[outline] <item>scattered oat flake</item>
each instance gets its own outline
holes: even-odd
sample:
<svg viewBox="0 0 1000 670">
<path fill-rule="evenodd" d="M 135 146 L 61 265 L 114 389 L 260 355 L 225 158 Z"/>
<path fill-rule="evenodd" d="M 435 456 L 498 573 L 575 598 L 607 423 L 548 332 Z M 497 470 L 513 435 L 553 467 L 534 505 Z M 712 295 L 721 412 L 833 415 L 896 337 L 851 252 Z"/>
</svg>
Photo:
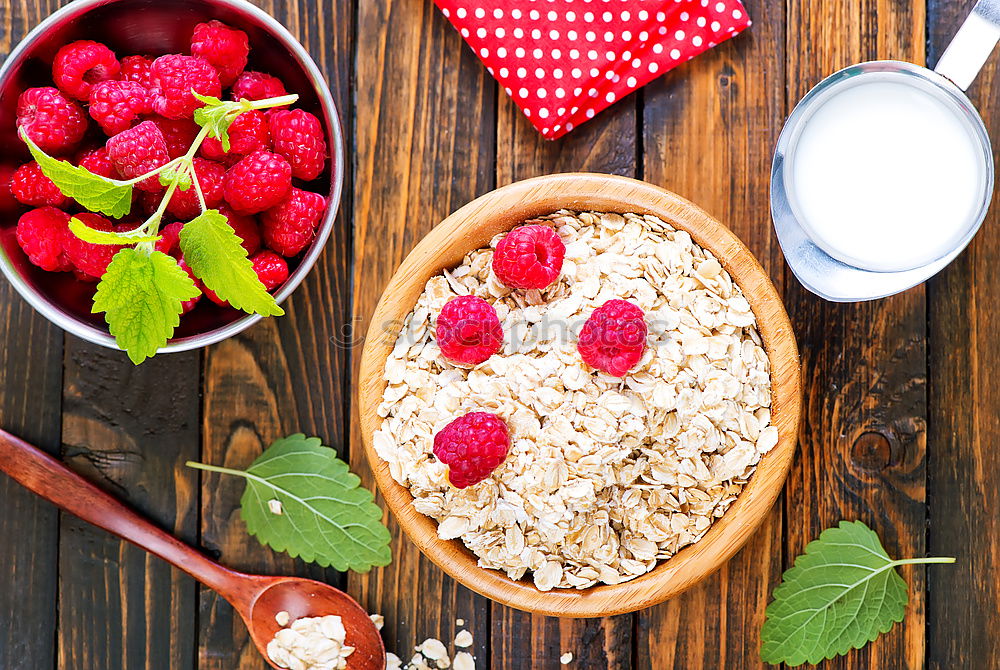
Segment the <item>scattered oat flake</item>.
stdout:
<svg viewBox="0 0 1000 670">
<path fill-rule="evenodd" d="M 463 626 L 466 624 L 465 623 L 464 619 L 459 618 L 457 619 L 456 620 L 456 625 L 459 626 Z"/>
<path fill-rule="evenodd" d="M 472 646 L 473 642 L 473 635 L 467 630 L 461 630 L 456 636 L 454 641 L 455 647 L 467 648 Z"/>
<path fill-rule="evenodd" d="M 571 652 L 565 652 L 560 657 L 560 662 L 562 665 L 566 665 L 570 664 L 573 660 L 574 656 Z"/>
<path fill-rule="evenodd" d="M 434 638 L 428 638 L 423 643 L 416 647 L 416 651 L 420 652 L 425 657 L 430 660 L 435 661 L 442 659 L 447 658 L 448 652 L 443 642 Z"/>
<path fill-rule="evenodd" d="M 283 515 L 283 506 L 280 500 L 274 499 L 270 499 L 267 504 L 271 513 L 277 515 Z"/>
<path fill-rule="evenodd" d="M 470 653 L 462 651 L 456 654 L 454 659 L 453 666 L 454 670 L 475 670 L 475 662 L 473 657 Z"/>
</svg>

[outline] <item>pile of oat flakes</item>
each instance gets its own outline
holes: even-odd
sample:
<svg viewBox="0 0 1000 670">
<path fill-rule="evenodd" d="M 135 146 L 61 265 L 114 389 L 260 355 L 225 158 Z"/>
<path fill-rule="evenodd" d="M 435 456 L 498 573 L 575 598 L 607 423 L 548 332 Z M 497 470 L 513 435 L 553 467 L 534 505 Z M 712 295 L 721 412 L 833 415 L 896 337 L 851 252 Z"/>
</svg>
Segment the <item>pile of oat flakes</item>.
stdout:
<svg viewBox="0 0 1000 670">
<path fill-rule="evenodd" d="M 558 212 L 535 222 L 553 226 L 567 246 L 561 279 L 543 291 L 510 291 L 491 272 L 492 247 L 471 252 L 457 268 L 429 280 L 384 367 L 388 384 L 378 413 L 385 419 L 374 435 L 374 447 L 397 481 L 412 491 L 415 509 L 437 520 L 441 539 L 460 538 L 479 558 L 480 566 L 502 570 L 515 581 L 530 572 L 538 589 L 583 588 L 599 583 L 615 584 L 637 577 L 701 537 L 736 498 L 762 456 L 777 444 L 778 433 L 770 423 L 771 386 L 768 362 L 749 303 L 719 262 L 685 233 L 650 215 Z M 508 423 L 512 442 L 511 453 L 490 479 L 463 490 L 448 485 L 447 468 L 432 455 L 433 435 L 457 416 L 472 411 L 495 412 Z M 639 365 L 624 380 L 596 372 L 581 361 L 574 337 L 593 310 L 613 298 L 630 300 L 646 312 L 650 343 Z M 507 337 L 504 351 L 472 369 L 457 368 L 441 358 L 433 337 L 435 316 L 449 299 L 468 293 L 494 304 Z"/>
</svg>

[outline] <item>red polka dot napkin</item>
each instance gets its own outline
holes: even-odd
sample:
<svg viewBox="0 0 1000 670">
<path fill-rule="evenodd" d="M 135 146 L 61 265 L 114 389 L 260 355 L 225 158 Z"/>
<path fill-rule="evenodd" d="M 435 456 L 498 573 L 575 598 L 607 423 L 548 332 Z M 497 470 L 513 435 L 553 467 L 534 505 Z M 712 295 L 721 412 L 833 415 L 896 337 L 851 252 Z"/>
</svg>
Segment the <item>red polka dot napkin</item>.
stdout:
<svg viewBox="0 0 1000 670">
<path fill-rule="evenodd" d="M 434 0 L 438 7 L 473 49 L 484 64 L 545 138 L 555 139 L 572 130 L 618 100 L 662 74 L 747 28 L 751 22 L 740 0 Z"/>
</svg>

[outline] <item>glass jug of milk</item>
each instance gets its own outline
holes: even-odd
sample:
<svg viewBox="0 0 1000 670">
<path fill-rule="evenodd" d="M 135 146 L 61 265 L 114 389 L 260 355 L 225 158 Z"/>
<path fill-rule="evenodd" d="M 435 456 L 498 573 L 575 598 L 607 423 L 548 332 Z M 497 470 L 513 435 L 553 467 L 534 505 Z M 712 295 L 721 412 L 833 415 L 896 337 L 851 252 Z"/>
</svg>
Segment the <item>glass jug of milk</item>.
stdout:
<svg viewBox="0 0 1000 670">
<path fill-rule="evenodd" d="M 990 141 L 980 116 L 964 93 L 1000 38 L 1000 0 L 981 0 L 939 63 L 936 71 L 900 61 L 876 61 L 848 67 L 822 81 L 796 106 L 780 136 L 772 171 L 772 212 L 778 237 L 791 269 L 807 288 L 830 300 L 851 301 L 883 297 L 918 284 L 944 267 L 969 243 L 987 215 L 994 188 L 994 165 Z"/>
</svg>

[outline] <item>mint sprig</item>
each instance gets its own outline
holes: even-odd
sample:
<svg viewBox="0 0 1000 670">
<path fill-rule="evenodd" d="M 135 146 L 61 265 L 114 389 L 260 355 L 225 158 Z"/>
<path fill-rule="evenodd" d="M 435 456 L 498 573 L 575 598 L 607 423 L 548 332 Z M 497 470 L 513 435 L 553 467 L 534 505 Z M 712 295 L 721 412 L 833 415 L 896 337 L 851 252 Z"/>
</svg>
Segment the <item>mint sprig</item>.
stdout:
<svg viewBox="0 0 1000 670">
<path fill-rule="evenodd" d="M 955 558 L 924 558 L 891 560 L 875 532 L 861 522 L 840 521 L 840 525 L 823 531 L 818 539 L 810 542 L 791 568 L 784 573 L 781 584 L 774 591 L 774 601 L 766 608 L 766 619 L 761 632 L 761 659 L 770 664 L 786 663 L 791 666 L 819 663 L 823 660 L 845 654 L 852 648 L 859 649 L 890 629 L 894 624 L 903 620 L 908 599 L 907 586 L 894 568 L 909 564 L 954 563 Z"/>
<path fill-rule="evenodd" d="M 237 235 L 218 211 L 208 209 L 192 163 L 206 137 L 217 137 L 229 151 L 228 130 L 235 118 L 247 110 L 287 106 L 297 101 L 298 95 L 288 95 L 264 100 L 232 102 L 195 94 L 204 105 L 195 112 L 194 119 L 202 128 L 187 152 L 154 170 L 128 181 L 107 178 L 46 154 L 23 132 L 18 133 L 45 175 L 66 195 L 88 210 L 119 219 L 131 211 L 133 186 L 154 176 L 166 189 L 158 208 L 135 230 L 125 233 L 96 231 L 75 218 L 70 220 L 70 231 L 82 240 L 95 244 L 126 246 L 117 253 L 96 290 L 93 313 L 104 313 L 111 333 L 136 365 L 156 353 L 170 338 L 179 323 L 182 303 L 200 295 L 195 283 L 173 258 L 154 250 L 162 220 L 174 193 L 194 188 L 203 213 L 183 227 L 181 246 L 193 274 L 231 306 L 256 315 L 275 316 L 285 314 L 257 277 Z"/>
<path fill-rule="evenodd" d="M 265 545 L 306 561 L 341 570 L 352 570 L 363 573 L 391 562 L 390 533 L 381 520 L 383 514 L 370 491 L 360 486 L 360 480 L 330 447 L 324 446 L 319 438 L 296 434 L 275 442 L 244 471 L 188 461 L 188 467 L 242 477 L 247 481 L 241 500 L 241 514 L 249 533 Z"/>
</svg>

